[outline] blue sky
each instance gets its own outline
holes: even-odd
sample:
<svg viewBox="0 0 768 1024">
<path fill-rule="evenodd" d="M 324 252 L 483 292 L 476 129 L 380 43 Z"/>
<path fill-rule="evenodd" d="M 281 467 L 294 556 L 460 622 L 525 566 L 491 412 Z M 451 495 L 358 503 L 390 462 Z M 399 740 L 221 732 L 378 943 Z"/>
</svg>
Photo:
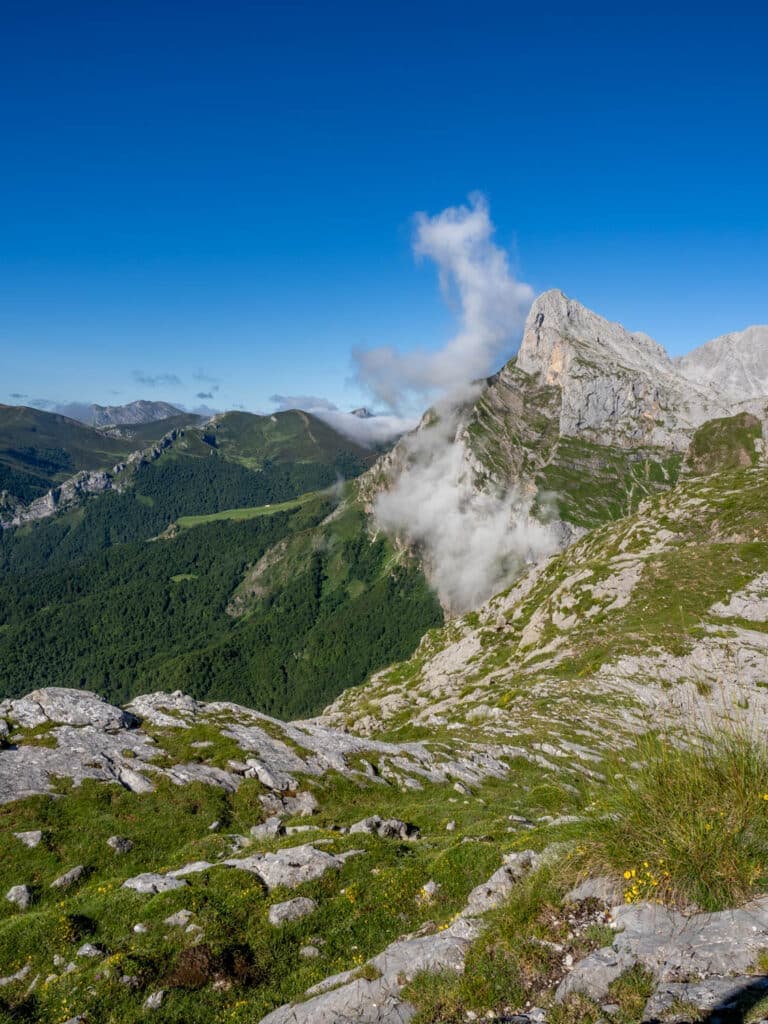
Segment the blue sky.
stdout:
<svg viewBox="0 0 768 1024">
<path fill-rule="evenodd" d="M 322 395 L 346 408 L 371 399 L 352 378 L 351 349 L 390 345 L 403 352 L 440 347 L 457 330 L 430 259 L 413 259 L 414 213 L 436 214 L 478 190 L 487 198 L 497 245 L 509 251 L 512 268 L 535 292 L 557 286 L 602 314 L 649 333 L 677 354 L 718 334 L 768 320 L 768 130 L 768 20 L 760 17 L 535 17 L 519 15 L 510 4 L 401 4 L 146 2 L 53 3 L 4 0 L 0 38 L 0 401 L 126 401 L 141 397 L 266 411 L 272 393 Z"/>
</svg>

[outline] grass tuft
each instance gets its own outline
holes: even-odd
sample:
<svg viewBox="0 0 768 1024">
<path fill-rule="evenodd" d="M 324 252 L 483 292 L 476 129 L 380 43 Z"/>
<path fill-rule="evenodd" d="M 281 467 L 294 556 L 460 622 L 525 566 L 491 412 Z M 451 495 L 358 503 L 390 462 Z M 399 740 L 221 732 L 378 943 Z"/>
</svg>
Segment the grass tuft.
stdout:
<svg viewBox="0 0 768 1024">
<path fill-rule="evenodd" d="M 682 747 L 651 733 L 639 738 L 628 762 L 617 759 L 609 769 L 607 782 L 596 790 L 589 823 L 580 847 L 590 871 L 613 871 L 624 876 L 626 902 L 651 899 L 714 911 L 742 903 L 768 887 L 768 746 L 741 733 L 726 730 L 689 738 Z"/>
</svg>

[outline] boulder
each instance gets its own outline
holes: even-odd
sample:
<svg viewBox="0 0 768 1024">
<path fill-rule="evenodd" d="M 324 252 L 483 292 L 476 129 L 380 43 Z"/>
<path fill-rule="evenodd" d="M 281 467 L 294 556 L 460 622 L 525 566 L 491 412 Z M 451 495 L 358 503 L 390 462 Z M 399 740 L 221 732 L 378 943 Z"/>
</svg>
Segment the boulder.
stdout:
<svg viewBox="0 0 768 1024">
<path fill-rule="evenodd" d="M 274 904 L 269 908 L 268 919 L 271 925 L 276 926 L 303 918 L 317 909 L 317 904 L 311 898 L 303 897 L 297 897 L 285 902 Z"/>
<path fill-rule="evenodd" d="M 419 838 L 420 832 L 417 826 L 396 818 L 382 819 L 379 815 L 374 815 L 352 824 L 349 829 L 349 833 L 363 833 L 374 834 L 384 838 L 396 838 L 406 840 L 414 840 Z"/>
<path fill-rule="evenodd" d="M 279 816 L 274 815 L 267 818 L 263 823 L 251 827 L 250 832 L 253 837 L 262 839 L 276 837 L 284 833 L 285 829 Z"/>
<path fill-rule="evenodd" d="M 14 833 L 14 836 L 27 847 L 31 849 L 37 847 L 42 840 L 42 831 L 38 830 L 29 830 L 31 831 L 18 832 Z"/>
<path fill-rule="evenodd" d="M 125 854 L 131 851 L 134 845 L 131 839 L 116 835 L 113 835 L 107 839 L 107 845 L 117 854 Z"/>
<path fill-rule="evenodd" d="M 283 849 L 273 853 L 258 854 L 244 858 L 236 858 L 223 861 L 226 865 L 251 872 L 259 876 L 269 890 L 282 886 L 292 888 L 320 877 L 328 870 L 339 870 L 343 863 L 341 858 L 317 849 L 310 844 Z"/>
<path fill-rule="evenodd" d="M 107 732 L 113 732 L 134 727 L 138 722 L 132 714 L 107 703 L 105 699 L 89 691 L 60 687 L 48 687 L 33 691 L 19 699 L 0 702 L 0 710 L 23 728 L 33 728 L 50 723 L 77 726 L 93 726 Z"/>
<path fill-rule="evenodd" d="M 86 869 L 84 865 L 77 865 L 57 878 L 52 882 L 50 887 L 55 888 L 68 888 L 80 879 L 84 874 Z"/>
<path fill-rule="evenodd" d="M 31 905 L 33 897 L 30 888 L 25 885 L 15 885 L 9 889 L 5 897 L 7 901 L 13 904 L 21 910 L 26 910 Z"/>
</svg>

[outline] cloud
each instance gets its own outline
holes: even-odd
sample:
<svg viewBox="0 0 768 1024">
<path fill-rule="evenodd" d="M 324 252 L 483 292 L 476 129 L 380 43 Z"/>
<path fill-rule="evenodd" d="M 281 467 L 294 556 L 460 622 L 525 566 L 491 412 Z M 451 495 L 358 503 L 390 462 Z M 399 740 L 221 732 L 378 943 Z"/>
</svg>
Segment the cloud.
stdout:
<svg viewBox="0 0 768 1024">
<path fill-rule="evenodd" d="M 275 394 L 270 397 L 270 401 L 276 405 L 278 411 L 285 411 L 293 409 L 299 409 L 315 413 L 319 410 L 338 411 L 338 406 L 324 398 L 312 395 L 287 395 Z"/>
<path fill-rule="evenodd" d="M 483 390 L 480 381 L 513 351 L 534 295 L 531 288 L 512 275 L 507 254 L 493 242 L 493 227 L 485 200 L 476 194 L 467 206 L 450 208 L 432 217 L 421 213 L 416 219 L 414 254 L 432 259 L 438 268 L 441 289 L 448 302 L 457 309 L 458 332 L 435 352 L 420 350 L 403 354 L 387 347 L 354 353 L 359 381 L 392 409 L 407 408 L 417 399 L 438 401 L 420 429 L 404 438 L 395 453 L 399 468 L 389 489 L 378 494 L 374 504 L 375 521 L 382 530 L 395 535 L 418 551 L 444 606 L 453 614 L 477 607 L 509 583 L 524 565 L 558 549 L 558 529 L 531 516 L 531 497 L 513 487 L 500 494 L 475 485 L 474 458 L 464 442 L 465 411 Z"/>
<path fill-rule="evenodd" d="M 476 194 L 471 196 L 469 205 L 449 208 L 432 217 L 423 213 L 416 215 L 413 248 L 417 258 L 431 258 L 437 266 L 441 290 L 449 305 L 456 305 L 459 322 L 458 332 L 437 351 L 419 350 L 401 354 L 391 346 L 354 350 L 353 357 L 358 381 L 378 399 L 395 410 L 459 390 L 476 378 L 487 376 L 514 348 L 533 298 L 532 287 L 516 279 L 511 270 L 507 253 L 493 242 L 494 229 L 485 198 Z"/>
<path fill-rule="evenodd" d="M 472 470 L 459 435 L 462 428 L 459 408 L 441 405 L 435 422 L 408 436 L 400 443 L 404 466 L 391 489 L 378 494 L 373 507 L 377 525 L 387 533 L 396 534 L 417 550 L 424 562 L 426 571 L 442 602 L 451 613 L 460 613 L 479 606 L 509 583 L 525 565 L 555 551 L 560 543 L 556 528 L 531 517 L 531 500 L 514 487 L 502 495 L 475 489 Z"/>
<path fill-rule="evenodd" d="M 195 394 L 198 399 L 213 399 L 213 392 L 205 392 L 201 391 Z"/>
<path fill-rule="evenodd" d="M 313 415 L 327 423 L 340 433 L 359 444 L 370 448 L 394 440 L 417 426 L 418 420 L 412 417 L 403 417 L 392 414 L 372 414 L 363 418 L 353 413 L 340 410 L 336 404 L 322 397 L 310 395 L 286 395 L 274 394 L 270 399 L 277 407 L 277 411 L 286 411 L 292 409 L 300 409 Z"/>
<path fill-rule="evenodd" d="M 14 392 L 10 394 L 10 397 L 17 400 L 24 399 L 28 398 L 29 396 L 23 393 Z"/>
<path fill-rule="evenodd" d="M 176 386 L 181 384 L 179 377 L 175 374 L 169 373 L 151 374 L 138 370 L 134 370 L 132 374 L 134 381 L 148 387 L 167 387 Z"/>
</svg>

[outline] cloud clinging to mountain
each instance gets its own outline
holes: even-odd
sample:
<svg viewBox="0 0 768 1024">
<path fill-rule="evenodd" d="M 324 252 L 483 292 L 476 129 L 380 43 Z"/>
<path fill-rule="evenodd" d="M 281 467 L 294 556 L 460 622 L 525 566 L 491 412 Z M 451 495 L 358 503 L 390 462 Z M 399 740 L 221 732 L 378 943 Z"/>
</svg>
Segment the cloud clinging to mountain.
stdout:
<svg viewBox="0 0 768 1024">
<path fill-rule="evenodd" d="M 515 279 L 507 253 L 493 241 L 494 228 L 484 196 L 474 194 L 468 205 L 449 208 L 431 217 L 423 213 L 417 215 L 413 245 L 415 256 L 431 258 L 438 268 L 441 289 L 448 303 L 456 304 L 459 324 L 457 333 L 435 352 L 422 349 L 401 353 L 391 346 L 354 350 L 353 357 L 359 382 L 377 398 L 393 409 L 410 408 L 414 401 L 430 401 L 438 396 L 458 392 L 474 379 L 488 375 L 511 352 L 520 333 L 533 298 L 532 286 Z"/>
</svg>

